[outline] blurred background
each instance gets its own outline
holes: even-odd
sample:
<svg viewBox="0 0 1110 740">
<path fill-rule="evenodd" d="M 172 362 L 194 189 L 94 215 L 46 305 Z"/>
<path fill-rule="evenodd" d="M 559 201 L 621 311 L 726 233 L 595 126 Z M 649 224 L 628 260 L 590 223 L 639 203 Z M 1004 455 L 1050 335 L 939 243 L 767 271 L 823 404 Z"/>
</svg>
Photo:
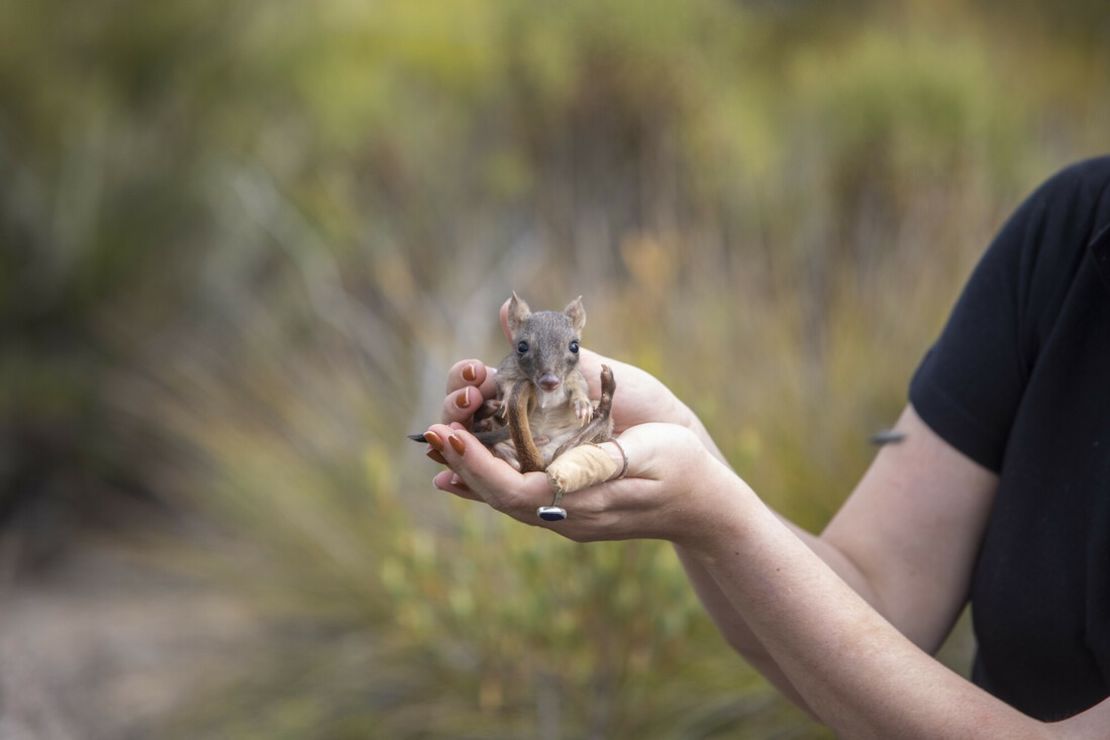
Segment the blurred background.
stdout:
<svg viewBox="0 0 1110 740">
<path fill-rule="evenodd" d="M 820 528 L 854 485 L 873 453 L 866 437 L 896 418 L 909 378 L 990 236 L 1029 189 L 1069 162 L 1105 151 L 1110 121 L 1110 12 L 1102 0 L 1000 1 L 617 0 L 263 1 L 0 0 L 0 738 L 596 738 L 825 737 L 727 649 L 696 603 L 668 546 L 657 541 L 577 546 L 431 489 L 435 467 L 404 437 L 437 417 L 446 368 L 464 356 L 496 362 L 505 351 L 495 312 L 512 288 L 542 309 L 585 296 L 587 345 L 656 373 L 697 411 L 739 472 L 774 506 L 809 528 Z M 965 671 L 970 642 L 962 631 L 944 658 Z"/>
</svg>

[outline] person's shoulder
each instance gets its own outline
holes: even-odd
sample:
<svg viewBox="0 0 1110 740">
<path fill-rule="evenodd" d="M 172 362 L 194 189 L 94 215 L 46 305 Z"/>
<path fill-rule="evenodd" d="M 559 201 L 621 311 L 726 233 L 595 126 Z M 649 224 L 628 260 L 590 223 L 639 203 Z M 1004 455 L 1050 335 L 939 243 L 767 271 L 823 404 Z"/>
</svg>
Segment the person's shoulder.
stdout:
<svg viewBox="0 0 1110 740">
<path fill-rule="evenodd" d="M 1046 199 L 1056 201 L 1062 198 L 1078 198 L 1093 203 L 1110 199 L 1110 154 L 1078 161 L 1065 167 L 1049 178 L 1039 190 Z"/>
<path fill-rule="evenodd" d="M 1070 176 L 1084 183 L 1103 184 L 1110 183 L 1110 155 L 1104 155 L 1078 161 L 1062 169 L 1059 174 Z"/>
<path fill-rule="evenodd" d="M 1036 188 L 1010 219 L 1009 237 L 1018 236 L 1018 241 L 1034 254 L 1053 254 L 1063 259 L 1065 268 L 1072 271 L 1091 238 L 1110 222 L 1110 156 L 1100 156 L 1075 162 L 1059 170 Z"/>
</svg>

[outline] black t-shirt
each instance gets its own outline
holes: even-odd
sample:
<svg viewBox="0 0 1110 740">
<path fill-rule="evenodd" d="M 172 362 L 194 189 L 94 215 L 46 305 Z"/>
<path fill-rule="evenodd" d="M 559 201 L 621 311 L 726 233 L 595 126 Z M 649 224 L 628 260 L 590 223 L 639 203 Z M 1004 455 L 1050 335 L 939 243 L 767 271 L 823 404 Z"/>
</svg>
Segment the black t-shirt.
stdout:
<svg viewBox="0 0 1110 740">
<path fill-rule="evenodd" d="M 909 397 L 920 417 L 946 441 L 999 476 L 999 488 L 972 577 L 970 596 L 978 649 L 972 675 L 977 684 L 1025 713 L 1041 719 L 1059 719 L 1084 710 L 1110 694 L 1110 156 L 1071 166 L 1040 187 L 1010 218 L 978 264 L 939 339 L 926 356 L 911 382 Z"/>
</svg>

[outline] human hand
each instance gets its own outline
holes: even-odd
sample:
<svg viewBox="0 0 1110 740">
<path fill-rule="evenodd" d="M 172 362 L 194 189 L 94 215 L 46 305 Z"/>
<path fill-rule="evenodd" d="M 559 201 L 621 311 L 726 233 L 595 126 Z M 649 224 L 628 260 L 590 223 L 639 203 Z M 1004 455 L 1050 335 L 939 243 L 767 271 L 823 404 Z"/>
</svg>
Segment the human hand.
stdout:
<svg viewBox="0 0 1110 740">
<path fill-rule="evenodd" d="M 482 502 L 525 523 L 549 528 L 577 542 L 636 538 L 659 538 L 681 543 L 701 538 L 721 520 L 720 513 L 727 506 L 728 482 L 740 482 L 707 449 L 690 429 L 675 424 L 647 423 L 628 428 L 618 439 L 629 461 L 626 476 L 567 495 L 560 504 L 568 510 L 568 519 L 555 523 L 544 523 L 535 514 L 538 507 L 550 504 L 553 493 L 545 473 L 520 473 L 494 455 L 458 423 L 434 425 L 424 434 L 434 449 L 451 469 L 436 475 L 434 486 L 465 499 Z M 621 453 L 615 444 L 603 442 L 600 446 L 616 457 Z"/>
</svg>

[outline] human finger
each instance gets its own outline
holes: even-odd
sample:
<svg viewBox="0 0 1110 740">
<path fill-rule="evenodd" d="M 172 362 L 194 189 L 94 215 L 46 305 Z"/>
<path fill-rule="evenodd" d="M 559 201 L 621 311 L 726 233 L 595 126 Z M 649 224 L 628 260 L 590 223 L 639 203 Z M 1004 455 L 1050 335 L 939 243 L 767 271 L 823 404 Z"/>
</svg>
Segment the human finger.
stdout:
<svg viewBox="0 0 1110 740">
<path fill-rule="evenodd" d="M 497 395 L 497 388 L 494 378 L 497 371 L 492 367 L 486 367 L 486 381 L 479 386 L 465 385 L 447 394 L 443 399 L 443 405 L 440 415 L 441 422 L 445 424 L 458 424 L 471 417 L 487 400 Z"/>
<path fill-rule="evenodd" d="M 481 405 L 484 400 L 479 390 L 472 386 L 466 386 L 446 395 L 442 403 L 441 418 L 442 423 L 457 423 L 469 419 Z"/>
<path fill-rule="evenodd" d="M 447 392 L 442 405 L 441 418 L 442 423 L 460 422 L 470 418 L 486 399 L 496 396 L 496 369 L 485 365 L 477 360 L 464 360 L 455 364 L 448 373 Z"/>
<path fill-rule="evenodd" d="M 472 501 L 483 502 L 483 499 L 472 491 L 468 487 L 457 474 L 450 470 L 442 471 L 433 478 L 433 486 L 438 489 Z"/>
<path fill-rule="evenodd" d="M 499 313 L 500 324 L 504 335 L 511 344 L 513 338 L 508 321 L 508 314 L 511 298 L 505 300 L 500 308 Z"/>
<path fill-rule="evenodd" d="M 678 461 L 688 461 L 702 456 L 705 448 L 688 428 L 673 424 L 649 422 L 629 428 L 613 441 L 601 444 L 602 448 L 618 443 L 627 463 L 623 477 L 658 480 L 673 472 L 668 469 Z"/>
<path fill-rule="evenodd" d="M 433 425 L 429 431 L 443 441 L 442 453 L 448 464 L 459 476 L 469 489 L 492 507 L 528 523 L 536 523 L 535 509 L 549 502 L 552 492 L 546 476 L 538 472 L 521 474 L 504 461 L 496 457 L 468 431 L 443 425 Z"/>
<path fill-rule="evenodd" d="M 496 390 L 495 382 L 496 368 L 486 366 L 482 361 L 475 359 L 464 359 L 455 363 L 448 371 L 446 385 L 446 393 L 451 393 L 465 386 L 477 386 L 484 396 L 492 396 Z"/>
</svg>

